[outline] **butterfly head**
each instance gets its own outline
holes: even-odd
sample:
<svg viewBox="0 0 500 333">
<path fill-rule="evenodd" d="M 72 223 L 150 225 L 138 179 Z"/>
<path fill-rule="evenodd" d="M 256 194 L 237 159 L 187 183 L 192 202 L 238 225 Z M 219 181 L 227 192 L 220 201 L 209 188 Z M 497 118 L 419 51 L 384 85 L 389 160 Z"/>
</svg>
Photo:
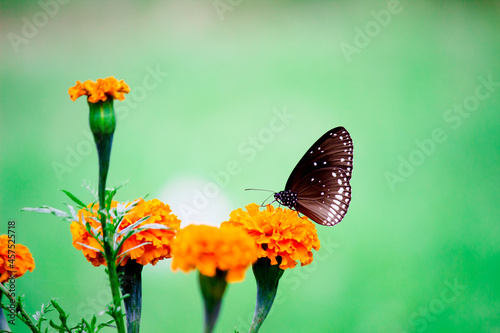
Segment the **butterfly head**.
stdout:
<svg viewBox="0 0 500 333">
<path fill-rule="evenodd" d="M 277 202 L 282 205 L 290 208 L 296 210 L 297 202 L 297 193 L 290 190 L 283 190 L 285 191 L 278 192 L 274 194 L 274 197 Z"/>
</svg>

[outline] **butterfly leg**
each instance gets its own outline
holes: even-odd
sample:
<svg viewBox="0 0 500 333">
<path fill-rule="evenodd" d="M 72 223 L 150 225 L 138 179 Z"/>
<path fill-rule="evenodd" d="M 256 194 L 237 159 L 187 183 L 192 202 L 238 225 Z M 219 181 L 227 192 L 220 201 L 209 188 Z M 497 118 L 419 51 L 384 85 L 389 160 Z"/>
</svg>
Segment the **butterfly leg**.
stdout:
<svg viewBox="0 0 500 333">
<path fill-rule="evenodd" d="M 270 195 L 270 196 L 266 198 L 264 202 L 259 206 L 261 207 L 266 207 L 265 202 L 273 195 Z M 275 199 L 270 203 L 268 204 L 271 204 L 277 200 Z"/>
</svg>

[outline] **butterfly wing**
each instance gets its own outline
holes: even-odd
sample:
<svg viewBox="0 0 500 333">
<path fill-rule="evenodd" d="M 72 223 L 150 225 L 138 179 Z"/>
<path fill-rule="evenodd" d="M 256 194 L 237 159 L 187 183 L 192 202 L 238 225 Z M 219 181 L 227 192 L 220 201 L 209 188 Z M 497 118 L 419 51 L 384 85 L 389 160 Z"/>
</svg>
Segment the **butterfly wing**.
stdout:
<svg viewBox="0 0 500 333">
<path fill-rule="evenodd" d="M 340 222 L 346 214 L 348 209 L 351 197 L 351 188 L 348 177 L 343 169 L 337 168 L 323 168 L 310 173 L 308 178 L 302 178 L 297 185 L 298 190 L 297 197 L 296 209 L 300 212 L 308 217 L 316 223 L 327 226 L 332 226 Z"/>
<path fill-rule="evenodd" d="M 336 127 L 326 133 L 314 143 L 298 163 L 292 172 L 284 189 L 297 193 L 297 200 L 296 209 L 317 223 L 324 225 L 331 226 L 341 222 L 347 211 L 351 196 L 350 178 L 351 178 L 353 154 L 353 146 L 351 136 L 344 127 Z"/>
<path fill-rule="evenodd" d="M 351 136 L 344 127 L 336 127 L 326 133 L 314 143 L 297 164 L 286 183 L 285 190 L 294 190 L 295 185 L 299 183 L 302 178 L 308 178 L 311 173 L 316 170 L 326 168 L 330 169 L 335 168 L 340 168 L 344 170 L 348 179 L 350 181 L 352 169 L 353 147 Z"/>
</svg>

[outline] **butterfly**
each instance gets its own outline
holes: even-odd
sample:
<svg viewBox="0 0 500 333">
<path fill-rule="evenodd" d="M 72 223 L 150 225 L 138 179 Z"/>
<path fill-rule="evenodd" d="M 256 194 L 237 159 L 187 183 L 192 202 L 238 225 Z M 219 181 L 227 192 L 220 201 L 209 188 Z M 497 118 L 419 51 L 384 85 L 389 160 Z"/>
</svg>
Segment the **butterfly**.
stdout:
<svg viewBox="0 0 500 333">
<path fill-rule="evenodd" d="M 332 226 L 340 222 L 347 213 L 351 197 L 351 189 L 350 182 L 352 170 L 353 154 L 353 143 L 350 135 L 344 127 L 336 127 L 326 133 L 316 141 L 300 160 L 289 177 L 284 190 L 274 194 L 274 198 L 278 203 L 305 215 L 316 223 L 327 226 Z"/>
</svg>

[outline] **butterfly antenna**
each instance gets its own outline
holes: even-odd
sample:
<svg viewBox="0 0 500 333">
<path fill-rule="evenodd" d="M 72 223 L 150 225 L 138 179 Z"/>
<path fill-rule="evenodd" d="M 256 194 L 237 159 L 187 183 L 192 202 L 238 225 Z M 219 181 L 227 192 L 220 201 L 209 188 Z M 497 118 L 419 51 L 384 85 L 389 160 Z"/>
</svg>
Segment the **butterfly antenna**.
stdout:
<svg viewBox="0 0 500 333">
<path fill-rule="evenodd" d="M 265 200 L 260 206 L 261 207 L 265 207 L 265 202 L 272 196 L 277 192 L 275 192 L 270 190 L 262 189 L 245 189 L 245 191 L 251 190 L 262 191 L 272 192 L 273 194 L 272 193 L 269 197 L 268 196 Z M 275 201 L 277 200 L 273 200 L 270 204 L 271 204 Z"/>
<path fill-rule="evenodd" d="M 275 193 L 274 191 L 263 189 L 245 189 L 245 191 L 251 190 L 262 191 L 272 192 Z"/>
</svg>

